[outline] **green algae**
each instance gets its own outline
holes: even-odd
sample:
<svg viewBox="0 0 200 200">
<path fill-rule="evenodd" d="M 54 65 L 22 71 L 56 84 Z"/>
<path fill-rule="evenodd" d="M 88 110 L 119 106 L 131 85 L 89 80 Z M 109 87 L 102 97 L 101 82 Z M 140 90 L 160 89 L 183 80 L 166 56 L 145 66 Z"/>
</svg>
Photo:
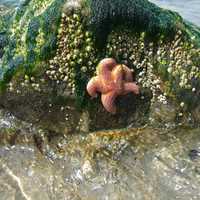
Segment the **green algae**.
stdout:
<svg viewBox="0 0 200 200">
<path fill-rule="evenodd" d="M 64 0 L 48 0 L 44 1 L 34 0 L 32 1 L 27 1 L 19 6 L 16 12 L 10 29 L 9 30 L 9 43 L 5 50 L 2 63 L 1 70 L 1 77 L 0 81 L 2 86 L 9 82 L 15 73 L 19 70 L 23 72 L 25 70 L 28 74 L 32 73 L 33 69 L 40 65 L 42 61 L 48 60 L 52 55 L 55 51 L 56 47 L 57 34 L 61 12 L 62 7 Z M 43 37 L 39 36 L 43 33 Z"/>
<path fill-rule="evenodd" d="M 177 14 L 168 10 L 165 10 L 158 7 L 151 3 L 146 0 L 141 1 L 137 0 L 138 1 L 129 0 L 125 1 L 121 0 L 90 0 L 91 10 L 91 23 L 92 29 L 95 33 L 97 40 L 98 44 L 104 45 L 108 36 L 112 29 L 119 25 L 127 25 L 131 29 L 135 29 L 139 31 L 139 32 L 144 31 L 152 38 L 156 38 L 162 35 L 173 35 L 177 29 L 183 27 L 183 22 L 181 17 Z"/>
</svg>

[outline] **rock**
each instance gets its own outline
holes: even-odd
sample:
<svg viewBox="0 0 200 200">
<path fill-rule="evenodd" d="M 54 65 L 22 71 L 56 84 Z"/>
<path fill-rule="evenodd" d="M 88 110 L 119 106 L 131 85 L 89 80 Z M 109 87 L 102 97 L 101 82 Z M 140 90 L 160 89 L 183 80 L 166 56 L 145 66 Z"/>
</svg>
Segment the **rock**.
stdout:
<svg viewBox="0 0 200 200">
<path fill-rule="evenodd" d="M 193 111 L 192 114 L 194 117 L 192 118 L 196 119 L 196 122 L 197 124 L 200 119 L 200 106 L 196 107 Z"/>
<path fill-rule="evenodd" d="M 0 110 L 0 145 L 6 145 L 9 143 L 10 145 L 14 145 L 15 143 L 22 144 L 27 143 L 25 144 L 33 143 L 34 140 L 33 135 L 37 133 L 37 129 L 34 129 L 36 128 L 32 126 L 32 124 L 24 122 L 18 119 L 10 113 L 4 110 Z"/>
<path fill-rule="evenodd" d="M 159 123 L 162 126 L 170 127 L 171 126 L 175 126 L 175 122 L 177 121 L 178 110 L 176 105 L 173 104 L 173 102 L 166 104 L 161 103 L 157 102 L 154 102 L 151 106 L 150 116 L 149 118 L 151 123 L 157 126 L 158 126 Z"/>
<path fill-rule="evenodd" d="M 0 69 L 0 104 L 24 121 L 25 117 L 28 122 L 37 123 L 44 128 L 56 133 L 60 132 L 65 135 L 79 126 L 80 116 L 87 112 L 88 116 L 88 121 L 84 126 L 91 131 L 116 128 L 137 127 L 148 123 L 149 114 L 158 114 L 157 110 L 162 110 L 164 115 L 177 104 L 179 113 L 183 115 L 178 122 L 184 123 L 193 121 L 196 127 L 200 122 L 195 110 L 199 105 L 200 85 L 200 76 L 199 71 L 200 61 L 199 57 L 200 53 L 199 45 L 200 32 L 199 28 L 183 20 L 178 14 L 168 10 L 164 10 L 146 0 L 140 1 L 129 1 L 125 3 L 120 0 L 115 1 L 109 0 L 73 1 L 55 0 L 33 1 L 29 0 L 21 3 L 9 24 L 5 28 L 7 37 L 9 42 L 2 45 L 2 57 Z M 114 117 L 103 111 L 99 98 L 91 101 L 86 91 L 86 85 L 89 79 L 94 76 L 97 64 L 103 57 L 114 57 L 119 63 L 126 64 L 134 71 L 134 78 L 141 88 L 141 95 L 136 96 L 128 95 L 117 100 L 118 113 Z M 59 112 L 64 108 L 71 107 L 73 111 L 72 121 L 67 124 L 69 112 Z M 159 119 L 163 121 L 173 121 L 175 113 L 171 112 L 167 119 Z M 165 104 L 158 109 L 151 102 L 157 102 Z M 152 91 L 147 94 L 142 94 L 143 88 Z M 48 119 L 55 115 L 54 123 L 49 123 Z M 122 21 L 126 22 L 123 26 Z"/>
</svg>

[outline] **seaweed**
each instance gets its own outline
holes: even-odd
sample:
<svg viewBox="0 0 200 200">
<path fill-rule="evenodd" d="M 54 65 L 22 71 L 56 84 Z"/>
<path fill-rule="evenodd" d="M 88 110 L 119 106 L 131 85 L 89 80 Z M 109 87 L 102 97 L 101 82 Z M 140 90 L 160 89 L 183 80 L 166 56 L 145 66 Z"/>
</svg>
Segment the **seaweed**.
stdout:
<svg viewBox="0 0 200 200">
<path fill-rule="evenodd" d="M 91 12 L 91 18 L 90 20 L 91 28 L 96 36 L 97 44 L 101 47 L 106 44 L 106 40 L 111 30 L 115 27 L 121 25 L 125 25 L 131 29 L 137 30 L 138 32 L 145 31 L 150 37 L 155 38 L 159 37 L 160 35 L 164 35 L 168 36 L 173 35 L 176 31 L 178 27 L 180 28 L 183 23 L 182 18 L 177 14 L 168 10 L 164 10 L 160 8 L 146 0 L 125 0 L 127 1 L 121 0 L 90 0 Z"/>
<path fill-rule="evenodd" d="M 57 37 L 57 33 L 59 25 L 61 15 L 61 11 L 64 1 L 65 0 L 48 0 L 42 1 L 36 0 L 28 1 L 23 1 L 17 9 L 13 17 L 12 23 L 8 30 L 8 32 L 6 35 L 6 41 L 8 41 L 7 47 L 5 48 L 5 52 L 2 59 L 2 64 L 0 72 L 1 73 L 0 84 L 4 85 L 9 82 L 15 71 L 19 69 L 25 69 L 26 73 L 31 74 L 37 67 L 42 61 L 47 60 L 55 53 Z M 37 38 L 40 33 L 44 35 L 43 39 L 42 44 L 37 44 Z M 43 3 L 46 7 L 38 14 L 38 9 L 36 7 Z M 19 57 L 23 57 L 23 62 L 17 62 Z M 17 67 L 19 63 L 20 67 Z M 5 78 L 4 76 L 8 77 L 10 78 Z M 8 76 L 5 74 L 9 74 Z"/>
</svg>

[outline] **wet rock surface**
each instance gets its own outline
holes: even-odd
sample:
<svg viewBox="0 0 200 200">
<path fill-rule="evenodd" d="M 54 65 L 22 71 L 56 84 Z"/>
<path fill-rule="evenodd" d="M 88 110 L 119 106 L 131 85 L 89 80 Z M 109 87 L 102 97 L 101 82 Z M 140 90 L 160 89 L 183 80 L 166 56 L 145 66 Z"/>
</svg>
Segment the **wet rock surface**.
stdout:
<svg viewBox="0 0 200 200">
<path fill-rule="evenodd" d="M 2 142 L 0 148 L 0 192 L 1 200 L 16 199 L 16 200 L 27 199 L 33 200 L 37 199 L 70 199 L 107 199 L 111 200 L 118 199 L 134 199 L 138 200 L 149 199 L 158 200 L 179 199 L 184 200 L 200 198 L 200 146 L 199 129 L 193 129 L 185 127 L 179 127 L 171 129 L 158 129 L 149 127 L 107 131 L 102 131 L 90 133 L 77 134 L 73 134 L 66 137 L 59 135 L 51 136 L 49 140 L 43 131 L 43 139 L 39 148 L 38 143 L 41 138 L 41 131 L 27 123 L 21 122 L 7 113 L 1 111 L 0 132 Z M 8 139 L 2 136 L 4 132 L 10 130 L 10 127 L 17 127 L 21 130 L 21 134 L 18 133 L 18 138 L 14 144 Z M 25 142 L 24 138 L 25 134 L 27 138 Z M 13 133 L 18 130 L 12 129 Z"/>
<path fill-rule="evenodd" d="M 117 111 L 116 115 L 111 114 L 106 111 L 101 102 L 100 95 L 96 100 L 88 99 L 90 106 L 86 109 L 78 107 L 73 95 L 70 96 L 67 89 L 63 90 L 62 86 L 54 86 L 50 84 L 45 84 L 43 93 L 34 91 L 32 88 L 26 88 L 18 87 L 17 90 L 24 92 L 17 93 L 16 91 L 10 92 L 8 91 L 1 96 L 0 101 L 0 107 L 9 111 L 19 119 L 31 123 L 36 124 L 47 131 L 54 132 L 58 134 L 66 135 L 75 131 L 79 132 L 80 131 L 86 132 L 91 131 L 129 127 L 138 127 L 145 124 L 148 120 L 147 114 L 151 106 L 148 94 L 144 93 L 143 95 L 144 99 L 141 99 L 141 95 L 137 95 L 129 94 L 125 96 L 120 96 L 116 99 Z"/>
</svg>

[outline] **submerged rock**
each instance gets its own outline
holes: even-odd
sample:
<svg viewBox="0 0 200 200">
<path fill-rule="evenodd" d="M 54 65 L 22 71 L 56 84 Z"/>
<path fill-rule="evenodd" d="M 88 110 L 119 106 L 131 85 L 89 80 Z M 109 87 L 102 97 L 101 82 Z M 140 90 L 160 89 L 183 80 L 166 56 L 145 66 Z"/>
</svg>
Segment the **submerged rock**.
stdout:
<svg viewBox="0 0 200 200">
<path fill-rule="evenodd" d="M 190 199 L 194 200 L 200 198 L 200 185 L 199 178 L 200 174 L 199 170 L 200 162 L 199 129 L 192 129 L 181 127 L 168 130 L 164 129 L 157 129 L 149 127 L 144 128 L 95 132 L 88 134 L 74 134 L 65 138 L 61 136 L 55 136 L 43 143 L 43 151 L 37 147 L 35 141 L 30 140 L 29 144 L 17 142 L 13 145 L 8 141 L 0 146 L 0 186 L 1 199 L 5 200 L 13 198 L 18 199 L 41 199 L 45 200 L 56 199 L 95 199 L 134 199 L 139 200 L 147 199 L 158 200 L 177 199 L 186 200 Z M 26 127 L 26 123 L 20 125 L 22 130 Z M 19 140 L 24 136 L 19 134 Z"/>
</svg>

